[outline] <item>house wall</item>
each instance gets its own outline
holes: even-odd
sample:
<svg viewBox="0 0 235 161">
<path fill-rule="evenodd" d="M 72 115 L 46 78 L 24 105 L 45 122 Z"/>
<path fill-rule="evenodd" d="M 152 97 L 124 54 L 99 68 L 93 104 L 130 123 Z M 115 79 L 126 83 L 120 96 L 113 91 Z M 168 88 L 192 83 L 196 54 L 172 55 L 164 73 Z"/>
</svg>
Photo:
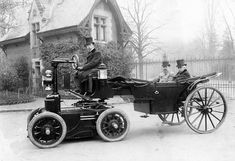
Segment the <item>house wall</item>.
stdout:
<svg viewBox="0 0 235 161">
<path fill-rule="evenodd" d="M 45 37 L 44 36 L 43 40 L 45 43 L 50 42 L 55 43 L 69 41 L 77 42 L 78 38 L 78 36 L 74 33 L 67 33 L 65 34 L 56 35 Z"/>
<path fill-rule="evenodd" d="M 113 15 L 109 7 L 105 1 L 101 1 L 94 10 L 92 16 L 92 36 L 95 37 L 94 24 L 94 16 L 96 16 L 96 15 L 105 17 L 107 21 L 106 24 L 107 22 L 106 26 L 107 24 L 106 37 L 107 38 L 106 40 L 107 42 L 112 41 L 117 41 L 117 28 L 115 20 Z"/>
<path fill-rule="evenodd" d="M 6 46 L 6 49 L 7 57 L 10 61 L 10 62 L 14 63 L 17 59 L 18 58 L 24 56 L 28 58 L 28 61 L 32 60 L 31 59 L 31 55 L 30 44 L 27 42 L 19 42 L 21 43 L 10 44 Z"/>
</svg>

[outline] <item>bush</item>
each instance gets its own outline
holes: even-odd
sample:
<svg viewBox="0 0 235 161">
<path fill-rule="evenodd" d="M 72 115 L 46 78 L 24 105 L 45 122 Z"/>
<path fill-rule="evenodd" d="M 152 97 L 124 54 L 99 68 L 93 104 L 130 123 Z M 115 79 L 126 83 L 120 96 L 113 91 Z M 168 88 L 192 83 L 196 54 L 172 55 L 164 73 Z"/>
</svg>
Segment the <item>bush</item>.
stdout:
<svg viewBox="0 0 235 161">
<path fill-rule="evenodd" d="M 29 86 L 29 65 L 27 59 L 28 58 L 21 56 L 23 57 L 19 57 L 16 61 L 13 66 L 19 79 L 19 87 L 23 87 L 24 88 Z"/>
<path fill-rule="evenodd" d="M 7 66 L 5 66 L 5 67 L 1 69 L 0 74 L 0 90 L 16 91 L 19 86 L 19 79 L 14 69 L 14 68 Z"/>
<path fill-rule="evenodd" d="M 131 76 L 131 72 L 133 68 L 134 59 L 132 53 L 126 49 L 124 50 L 118 48 L 118 44 L 115 42 L 109 42 L 107 45 L 97 44 L 97 50 L 98 50 L 102 53 L 103 59 L 104 64 L 106 64 L 108 69 L 108 74 L 111 78 L 112 77 L 119 75 L 127 77 L 129 77 Z"/>
<path fill-rule="evenodd" d="M 103 62 L 107 65 L 108 69 L 108 73 L 110 77 L 120 75 L 124 76 L 129 77 L 131 73 L 133 61 L 133 57 L 131 53 L 126 50 L 124 50 L 118 49 L 118 47 L 117 43 L 113 42 L 109 42 L 108 44 L 97 44 L 96 46 L 97 50 L 101 52 L 103 58 Z M 71 56 L 75 53 L 79 53 L 84 58 L 87 53 L 88 52 L 84 48 L 82 44 L 83 43 L 65 42 L 60 42 L 56 43 L 45 43 L 41 45 L 40 49 L 41 53 L 41 57 L 43 61 L 44 70 L 51 69 L 51 61 L 56 58 L 60 57 L 65 58 L 71 58 Z M 58 67 L 58 78 L 59 76 L 60 78 L 63 73 L 68 72 L 72 73 L 73 69 L 72 69 L 70 64 L 63 64 Z M 59 82 L 60 85 L 63 82 Z M 58 79 L 59 81 L 62 79 Z"/>
<path fill-rule="evenodd" d="M 45 70 L 52 69 L 51 65 L 51 61 L 56 58 L 71 58 L 74 53 L 79 50 L 83 50 L 78 47 L 81 46 L 73 42 L 59 42 L 57 43 L 44 43 L 40 46 L 41 58 L 43 62 L 44 70 L 41 72 L 45 74 Z M 71 64 L 60 64 L 58 68 L 58 78 L 61 78 L 64 73 L 72 73 L 73 69 L 72 70 Z M 62 79 L 58 79 L 58 83 L 60 87 L 61 86 L 63 82 L 62 83 Z"/>
</svg>

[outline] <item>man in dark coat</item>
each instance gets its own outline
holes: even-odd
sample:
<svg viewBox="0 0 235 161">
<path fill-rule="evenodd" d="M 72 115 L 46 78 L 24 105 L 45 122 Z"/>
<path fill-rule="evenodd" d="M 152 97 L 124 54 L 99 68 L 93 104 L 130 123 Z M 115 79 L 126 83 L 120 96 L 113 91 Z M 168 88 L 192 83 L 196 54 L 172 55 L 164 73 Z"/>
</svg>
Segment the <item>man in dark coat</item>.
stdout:
<svg viewBox="0 0 235 161">
<path fill-rule="evenodd" d="M 178 72 L 174 77 L 173 80 L 177 82 L 183 82 L 189 78 L 191 77 L 188 71 L 187 70 L 186 66 L 188 65 L 186 63 L 185 65 L 184 59 L 181 59 L 176 61 L 177 63 L 177 67 L 179 71 Z"/>
<path fill-rule="evenodd" d="M 86 79 L 88 75 L 94 73 L 94 70 L 98 68 L 98 67 L 101 63 L 102 59 L 101 57 L 101 53 L 97 51 L 96 51 L 92 37 L 87 37 L 86 39 L 85 37 L 86 43 L 85 45 L 89 52 L 88 54 L 86 63 L 83 65 L 85 66 L 77 67 L 77 72 L 74 79 L 76 84 L 76 92 L 81 92 L 81 83 Z"/>
</svg>

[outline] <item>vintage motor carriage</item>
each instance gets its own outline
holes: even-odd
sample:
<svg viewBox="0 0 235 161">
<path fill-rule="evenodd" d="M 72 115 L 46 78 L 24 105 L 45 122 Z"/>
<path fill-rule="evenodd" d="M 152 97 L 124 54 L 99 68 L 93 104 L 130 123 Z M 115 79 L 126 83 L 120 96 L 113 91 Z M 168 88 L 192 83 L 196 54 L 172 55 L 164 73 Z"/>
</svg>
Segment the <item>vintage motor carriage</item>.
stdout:
<svg viewBox="0 0 235 161">
<path fill-rule="evenodd" d="M 162 83 L 130 78 L 126 78 L 119 76 L 112 78 L 107 78 L 107 69 L 102 67 L 97 70 L 98 76 L 91 76 L 82 84 L 83 90 L 81 94 L 69 89 L 69 92 L 78 98 L 78 101 L 69 107 L 61 108 L 61 100 L 59 92 L 58 94 L 57 69 L 58 65 L 64 63 L 71 63 L 75 69 L 79 64 L 78 57 L 74 55 L 72 59 L 60 58 L 55 59 L 51 62 L 53 69 L 51 79 L 44 80 L 44 84 L 52 87 L 52 94 L 48 95 L 45 100 L 45 106 L 34 110 L 29 114 L 27 122 L 28 137 L 33 144 L 40 148 L 49 148 L 54 147 L 61 143 L 64 139 L 73 139 L 96 136 L 97 134 L 104 140 L 109 142 L 122 140 L 127 134 L 129 130 L 130 124 L 128 117 L 122 110 L 115 108 L 107 103 L 106 100 L 116 95 L 132 95 L 134 98 L 134 110 L 147 114 L 158 115 L 163 122 L 172 125 L 179 125 L 185 122 L 194 131 L 201 134 L 210 133 L 218 129 L 225 119 L 227 108 L 225 99 L 221 92 L 212 87 L 206 86 L 202 83 L 208 82 L 210 78 L 221 75 L 218 73 L 214 73 L 192 78 L 180 83 L 176 82 Z M 69 88 L 70 79 L 63 85 Z"/>
</svg>

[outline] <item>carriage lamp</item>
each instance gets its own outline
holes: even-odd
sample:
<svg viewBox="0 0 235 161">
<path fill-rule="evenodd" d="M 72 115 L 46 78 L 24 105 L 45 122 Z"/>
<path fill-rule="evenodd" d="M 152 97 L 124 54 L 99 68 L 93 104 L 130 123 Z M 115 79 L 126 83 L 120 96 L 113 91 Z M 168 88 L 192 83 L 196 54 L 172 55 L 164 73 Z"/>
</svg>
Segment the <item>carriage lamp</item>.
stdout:
<svg viewBox="0 0 235 161">
<path fill-rule="evenodd" d="M 52 82 L 52 71 L 50 70 L 46 70 L 45 73 L 45 75 L 43 79 L 43 85 L 45 86 L 45 90 L 48 91 L 52 90 L 52 86 L 51 88 Z"/>
<path fill-rule="evenodd" d="M 107 79 L 107 68 L 105 64 L 103 63 L 101 63 L 98 68 L 98 79 Z"/>
</svg>

